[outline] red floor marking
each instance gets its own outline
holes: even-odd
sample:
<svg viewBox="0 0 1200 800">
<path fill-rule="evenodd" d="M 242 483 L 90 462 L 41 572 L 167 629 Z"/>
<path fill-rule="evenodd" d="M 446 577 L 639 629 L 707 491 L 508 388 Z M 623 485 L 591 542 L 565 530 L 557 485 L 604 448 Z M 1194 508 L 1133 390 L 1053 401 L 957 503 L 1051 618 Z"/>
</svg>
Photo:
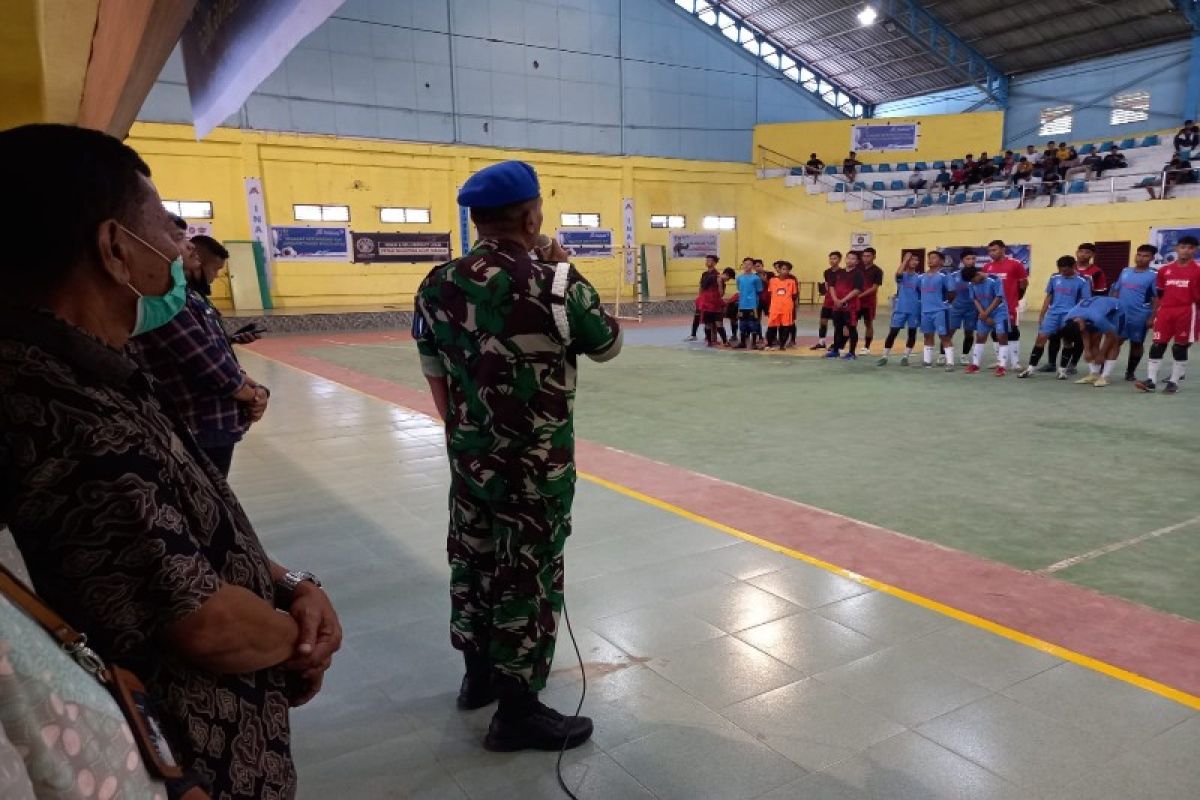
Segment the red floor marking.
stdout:
<svg viewBox="0 0 1200 800">
<path fill-rule="evenodd" d="M 828 562 L 1192 694 L 1200 696 L 1200 624 L 1050 577 L 1036 575 L 809 506 L 587 441 L 578 440 L 577 453 L 580 469 L 724 524 Z M 329 336 L 293 336 L 262 340 L 250 350 L 420 413 L 435 414 L 429 394 L 327 362 L 303 351 L 337 342 L 349 344 L 378 344 L 410 338 L 392 333 L 366 332 Z"/>
</svg>

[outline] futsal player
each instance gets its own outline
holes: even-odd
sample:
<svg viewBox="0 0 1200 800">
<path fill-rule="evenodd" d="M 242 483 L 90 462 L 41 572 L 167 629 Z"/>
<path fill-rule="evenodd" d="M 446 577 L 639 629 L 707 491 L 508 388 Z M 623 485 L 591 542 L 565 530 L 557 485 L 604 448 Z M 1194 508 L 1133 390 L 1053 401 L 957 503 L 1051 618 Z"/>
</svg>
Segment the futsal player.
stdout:
<svg viewBox="0 0 1200 800">
<path fill-rule="evenodd" d="M 904 354 L 899 362 L 901 366 L 908 366 L 920 324 L 920 295 L 918 289 L 917 256 L 906 251 L 902 265 L 896 270 L 897 292 L 893 299 L 890 329 L 886 338 L 882 356 L 877 363 L 879 367 L 887 365 L 896 339 L 901 329 L 907 327 L 907 336 Z"/>
<path fill-rule="evenodd" d="M 799 292 L 799 283 L 796 277 L 792 272 L 793 267 L 791 262 L 782 260 L 774 263 L 775 268 L 780 270 L 784 264 L 787 268 L 787 274 L 783 277 L 792 283 L 793 311 L 791 324 L 787 326 L 785 331 L 783 332 L 781 342 L 785 345 L 795 346 L 797 337 L 796 315 Z"/>
<path fill-rule="evenodd" d="M 754 272 L 752 259 L 745 259 L 742 263 L 742 274 L 737 277 L 736 281 L 738 305 L 738 334 L 739 338 L 738 349 L 746 349 L 748 339 L 753 349 L 760 349 L 761 327 L 757 314 L 759 303 L 758 299 L 763 288 L 761 278 Z"/>
<path fill-rule="evenodd" d="M 1172 343 L 1173 366 L 1170 378 L 1163 387 L 1165 393 L 1176 393 L 1185 374 L 1190 344 L 1195 340 L 1197 323 L 1197 305 L 1200 301 L 1200 266 L 1194 259 L 1199 242 L 1195 236 L 1185 236 L 1180 238 L 1175 248 L 1177 259 L 1160 267 L 1156 279 L 1156 294 L 1151 315 L 1153 330 L 1152 344 L 1149 355 L 1147 380 L 1135 383 L 1138 389 L 1145 392 L 1155 392 L 1161 361 L 1168 343 Z"/>
<path fill-rule="evenodd" d="M 951 272 L 951 277 L 954 299 L 950 308 L 950 336 L 952 343 L 955 333 L 961 330 L 963 334 L 961 363 L 967 364 L 973 349 L 978 319 L 978 312 L 970 293 L 970 282 L 963 277 L 964 270 L 976 270 L 976 255 L 969 251 L 962 254 L 959 268 Z"/>
<path fill-rule="evenodd" d="M 918 277 L 918 290 L 920 297 L 921 321 L 921 330 L 924 335 L 923 366 L 932 369 L 934 357 L 934 338 L 935 334 L 939 337 L 942 350 L 945 356 L 945 371 L 954 372 L 954 350 L 949 334 L 949 301 L 953 296 L 952 282 L 950 276 L 941 271 L 944 264 L 944 255 L 939 251 L 933 250 L 927 256 L 929 269 Z"/>
<path fill-rule="evenodd" d="M 832 320 L 834 312 L 834 306 L 830 288 L 840 267 L 842 256 L 841 251 L 831 251 L 828 255 L 828 266 L 823 275 L 823 282 L 818 284 L 818 291 L 823 297 L 823 301 L 820 311 L 818 335 L 818 342 L 810 347 L 810 350 L 822 350 L 827 348 L 826 341 L 828 326 Z"/>
<path fill-rule="evenodd" d="M 1017 377 L 1028 378 L 1033 374 L 1040 360 L 1047 342 L 1052 335 L 1061 335 L 1066 344 L 1057 374 L 1059 380 L 1067 380 L 1066 368 L 1076 348 L 1082 348 L 1082 340 L 1076 326 L 1068 326 L 1067 313 L 1077 304 L 1091 296 L 1090 283 L 1075 272 L 1076 262 L 1074 256 L 1064 255 L 1057 260 L 1058 274 L 1051 276 L 1047 284 L 1043 305 L 1039 318 L 1038 336 L 1031 354 L 1029 364 Z"/>
<path fill-rule="evenodd" d="M 1001 365 L 1014 370 L 1019 368 L 1020 329 L 1018 317 L 1020 301 L 1025 295 L 1028 284 L 1028 272 L 1023 263 L 1006 255 L 1006 245 L 1002 240 L 996 239 L 988 243 L 989 262 L 984 266 L 985 273 L 1000 280 L 1003 286 L 1010 319 L 1010 329 L 1008 337 L 1010 342 L 1009 355 L 1010 363 Z"/>
<path fill-rule="evenodd" d="M 878 291 L 884 280 L 883 270 L 875 263 L 876 251 L 874 247 L 867 247 L 861 253 L 861 267 L 863 274 L 864 289 L 860 297 L 859 316 L 864 322 L 865 328 L 863 355 L 869 355 L 874 335 L 874 322 L 877 311 Z"/>
<path fill-rule="evenodd" d="M 861 271 L 857 269 L 857 255 L 853 250 L 846 254 L 846 264 L 837 269 L 827 290 L 833 294 L 834 312 L 833 316 L 834 332 L 834 340 L 832 348 L 825 354 L 824 358 L 841 358 L 854 361 L 858 338 L 857 326 L 858 297 L 863 288 L 863 277 Z M 841 354 L 842 349 L 847 347 L 846 353 Z"/>
<path fill-rule="evenodd" d="M 966 369 L 967 374 L 975 374 L 980 371 L 983 352 L 989 335 L 995 339 L 998 349 L 998 359 L 994 374 L 998 377 L 1005 377 L 1007 373 L 1005 364 L 1009 363 L 1009 338 L 1010 318 L 1002 283 L 973 266 L 966 266 L 961 271 L 961 277 L 969 287 L 968 291 L 976 310 L 976 331 L 979 336 L 973 345 L 971 363 Z"/>
<path fill-rule="evenodd" d="M 787 340 L 789 327 L 794 326 L 797 294 L 797 282 L 790 278 L 791 263 L 786 261 L 774 262 L 778 273 L 771 281 L 768 288 L 771 298 L 768 315 L 767 341 L 766 350 L 778 349 L 782 351 L 787 349 Z"/>
<path fill-rule="evenodd" d="M 1124 324 L 1123 314 L 1118 299 L 1104 296 L 1092 296 L 1083 300 L 1067 312 L 1068 326 L 1074 326 L 1079 332 L 1090 373 L 1075 383 L 1100 387 L 1109 385 L 1108 379 L 1117 361 L 1121 345 L 1120 332 Z"/>
<path fill-rule="evenodd" d="M 1150 267 L 1158 251 L 1154 245 L 1144 244 L 1136 249 L 1134 266 L 1125 268 L 1110 289 L 1110 296 L 1119 299 L 1124 318 L 1124 325 L 1120 333 L 1121 340 L 1129 342 L 1129 352 L 1125 380 L 1131 382 L 1136 381 L 1136 369 L 1143 355 L 1145 340 L 1155 292 L 1156 274 Z"/>
<path fill-rule="evenodd" d="M 705 259 L 705 271 L 702 275 L 698 295 L 694 304 L 695 311 L 691 326 L 691 333 L 684 341 L 696 341 L 698 329 L 702 323 L 704 312 L 702 307 L 703 303 L 705 282 L 711 272 L 715 272 L 719 257 L 714 255 L 707 255 Z M 748 261 L 753 259 L 743 259 L 743 265 Z M 706 340 L 708 337 L 708 330 L 706 325 Z"/>
</svg>

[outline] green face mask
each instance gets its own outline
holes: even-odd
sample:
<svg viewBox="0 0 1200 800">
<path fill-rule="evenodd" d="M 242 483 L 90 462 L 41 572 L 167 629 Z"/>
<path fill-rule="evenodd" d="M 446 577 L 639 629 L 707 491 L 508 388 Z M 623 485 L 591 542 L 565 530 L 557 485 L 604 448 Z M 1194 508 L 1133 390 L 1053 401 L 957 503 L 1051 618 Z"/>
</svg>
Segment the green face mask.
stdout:
<svg viewBox="0 0 1200 800">
<path fill-rule="evenodd" d="M 124 226 L 121 226 L 124 231 L 170 264 L 172 286 L 164 296 L 145 296 L 130 284 L 129 288 L 138 296 L 137 314 L 134 328 L 130 336 L 135 337 L 166 325 L 179 314 L 185 305 L 187 284 L 183 268 L 182 256 L 178 256 L 173 260 Z"/>
</svg>

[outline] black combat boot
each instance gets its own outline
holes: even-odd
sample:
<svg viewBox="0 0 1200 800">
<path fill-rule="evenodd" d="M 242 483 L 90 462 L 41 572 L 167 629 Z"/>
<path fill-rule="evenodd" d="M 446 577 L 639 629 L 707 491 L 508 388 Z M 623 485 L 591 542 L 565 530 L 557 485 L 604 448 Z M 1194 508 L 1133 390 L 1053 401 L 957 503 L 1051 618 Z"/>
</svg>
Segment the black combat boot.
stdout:
<svg viewBox="0 0 1200 800">
<path fill-rule="evenodd" d="M 592 719 L 581 716 L 565 716 L 538 701 L 537 693 L 506 691 L 501 694 L 499 707 L 492 720 L 484 742 L 485 749 L 495 752 L 509 752 L 527 749 L 550 751 L 575 748 L 583 744 L 591 737 L 593 730 Z"/>
<path fill-rule="evenodd" d="M 465 654 L 466 672 L 462 681 L 456 703 L 459 710 L 474 710 L 486 707 L 497 700 L 497 695 L 491 663 L 487 658 L 476 654 Z"/>
</svg>

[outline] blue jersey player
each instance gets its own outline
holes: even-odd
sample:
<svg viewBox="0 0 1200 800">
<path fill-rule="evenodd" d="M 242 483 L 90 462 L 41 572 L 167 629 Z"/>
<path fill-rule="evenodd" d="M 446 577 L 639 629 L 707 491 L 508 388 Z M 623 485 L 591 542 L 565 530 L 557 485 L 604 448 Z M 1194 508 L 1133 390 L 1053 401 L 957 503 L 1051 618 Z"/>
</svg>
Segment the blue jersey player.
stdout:
<svg viewBox="0 0 1200 800">
<path fill-rule="evenodd" d="M 1083 345 L 1083 356 L 1087 359 L 1089 374 L 1075 383 L 1103 387 L 1108 385 L 1108 379 L 1117 360 L 1121 345 L 1120 331 L 1126 326 L 1119 299 L 1105 296 L 1093 296 L 1083 300 L 1068 311 L 1068 325 L 1073 326 L 1079 331 Z"/>
<path fill-rule="evenodd" d="M 952 273 L 954 297 L 950 310 L 950 332 L 951 340 L 958 330 L 963 330 L 963 338 L 961 363 L 966 364 L 973 348 L 977 324 L 977 311 L 970 293 L 971 284 L 963 275 L 964 270 L 976 268 L 976 255 L 968 250 L 962 254 L 959 269 Z"/>
<path fill-rule="evenodd" d="M 1075 272 L 1076 262 L 1074 256 L 1064 255 L 1057 260 L 1058 274 L 1051 277 L 1047 284 L 1043 306 L 1039 320 L 1039 333 L 1030 357 L 1029 365 L 1019 374 L 1019 378 L 1028 378 L 1033 374 L 1051 336 L 1062 336 L 1064 344 L 1057 376 L 1059 380 L 1067 380 L 1067 368 L 1076 349 L 1082 347 L 1082 341 L 1077 326 L 1067 325 L 1068 319 L 1067 314 L 1075 305 L 1091 296 L 1090 282 Z"/>
<path fill-rule="evenodd" d="M 978 336 L 972 352 L 972 363 L 965 369 L 968 374 L 979 373 L 983 353 L 989 334 L 996 340 L 999 356 L 995 371 L 996 377 L 1005 377 L 1007 373 L 1005 365 L 1009 364 L 1011 319 L 1002 282 L 972 266 L 962 269 L 962 278 L 967 282 L 970 297 L 977 311 L 976 331 Z"/>
<path fill-rule="evenodd" d="M 1118 298 L 1124 315 L 1125 325 L 1119 335 L 1123 341 L 1129 341 L 1129 353 L 1125 381 L 1135 381 L 1137 367 L 1143 355 L 1144 343 L 1148 330 L 1156 284 L 1157 273 L 1149 267 L 1159 251 L 1154 245 L 1145 244 L 1137 248 L 1134 265 L 1123 270 L 1110 289 L 1110 296 Z"/>
<path fill-rule="evenodd" d="M 933 365 L 935 333 L 939 338 L 942 350 L 945 356 L 946 372 L 954 372 L 954 352 L 952 342 L 950 338 L 949 317 L 950 302 L 953 298 L 953 283 L 950 276 L 941 271 L 944 264 L 944 255 L 939 251 L 933 250 L 928 255 L 928 270 L 918 277 L 918 291 L 920 296 L 921 328 L 924 338 L 923 366 L 930 369 Z"/>
<path fill-rule="evenodd" d="M 907 366 L 915 344 L 917 331 L 920 326 L 920 299 L 918 289 L 917 255 L 911 252 L 906 252 L 902 264 L 895 274 L 897 285 L 897 292 L 893 299 L 890 329 L 886 339 L 882 356 L 877 363 L 879 367 L 887 365 L 895 341 L 901 329 L 907 327 L 907 334 L 905 352 L 900 361 L 900 366 Z"/>
</svg>

